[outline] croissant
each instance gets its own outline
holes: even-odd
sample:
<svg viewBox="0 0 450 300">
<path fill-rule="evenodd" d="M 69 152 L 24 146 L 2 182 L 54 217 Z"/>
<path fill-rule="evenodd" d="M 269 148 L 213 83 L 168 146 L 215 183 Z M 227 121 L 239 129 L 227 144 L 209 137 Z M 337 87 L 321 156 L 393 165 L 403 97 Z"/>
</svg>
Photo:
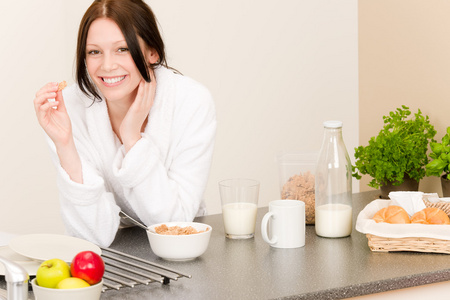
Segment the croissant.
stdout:
<svg viewBox="0 0 450 300">
<path fill-rule="evenodd" d="M 407 224 L 411 223 L 409 216 L 406 211 L 402 207 L 394 205 L 393 205 L 380 209 L 374 216 L 373 219 L 378 223 L 382 222 L 394 224 Z"/>
<path fill-rule="evenodd" d="M 442 210 L 436 207 L 428 207 L 414 214 L 411 219 L 411 223 L 422 224 L 436 224 L 445 225 L 450 224 L 450 220 L 447 214 Z"/>
</svg>

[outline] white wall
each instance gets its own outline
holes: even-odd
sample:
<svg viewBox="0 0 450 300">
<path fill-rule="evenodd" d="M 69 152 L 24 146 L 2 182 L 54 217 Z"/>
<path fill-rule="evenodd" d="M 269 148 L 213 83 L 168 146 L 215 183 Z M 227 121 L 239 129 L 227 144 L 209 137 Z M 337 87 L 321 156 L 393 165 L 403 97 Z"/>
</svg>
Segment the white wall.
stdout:
<svg viewBox="0 0 450 300">
<path fill-rule="evenodd" d="M 279 192 L 275 154 L 282 150 L 319 150 L 322 139 L 322 121 L 329 119 L 344 120 L 344 138 L 351 157 L 358 142 L 357 0 L 351 0 L 287 0 L 283 1 L 253 0 L 240 1 L 198 0 L 147 1 L 159 19 L 167 47 L 169 64 L 206 85 L 214 96 L 217 110 L 218 126 L 215 152 L 206 196 L 209 213 L 220 213 L 220 201 L 217 185 L 218 180 L 234 177 L 245 177 L 261 180 L 260 205 L 264 206 L 271 200 L 279 197 Z M 62 232 L 54 173 L 41 130 L 35 118 L 32 102 L 35 92 L 48 81 L 73 80 L 72 72 L 78 23 L 91 0 L 67 1 L 53 0 L 2 1 L 0 5 L 0 80 L 2 95 L 0 115 L 0 137 L 3 145 L 0 149 L 0 230 L 17 233 Z"/>
</svg>

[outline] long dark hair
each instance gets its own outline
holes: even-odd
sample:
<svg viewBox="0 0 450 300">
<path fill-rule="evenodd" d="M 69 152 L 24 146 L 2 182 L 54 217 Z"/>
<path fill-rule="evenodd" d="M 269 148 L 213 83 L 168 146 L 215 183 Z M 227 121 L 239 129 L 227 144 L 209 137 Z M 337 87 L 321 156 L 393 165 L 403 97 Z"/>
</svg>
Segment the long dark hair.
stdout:
<svg viewBox="0 0 450 300">
<path fill-rule="evenodd" d="M 160 65 L 167 67 L 167 63 L 165 53 L 165 46 L 158 28 L 156 19 L 150 7 L 143 0 L 95 0 L 88 9 L 84 15 L 80 23 L 78 34 L 76 57 L 76 80 L 82 92 L 95 100 L 101 101 L 101 98 L 94 83 L 90 79 L 86 65 L 86 42 L 89 29 L 93 21 L 99 18 L 108 18 L 112 20 L 117 24 L 125 38 L 128 47 L 133 60 L 137 68 L 145 81 L 150 82 L 150 76 L 147 64 L 139 44 L 138 36 L 144 41 L 147 47 L 155 50 L 159 56 L 159 61 L 149 67 L 154 68 Z"/>
</svg>

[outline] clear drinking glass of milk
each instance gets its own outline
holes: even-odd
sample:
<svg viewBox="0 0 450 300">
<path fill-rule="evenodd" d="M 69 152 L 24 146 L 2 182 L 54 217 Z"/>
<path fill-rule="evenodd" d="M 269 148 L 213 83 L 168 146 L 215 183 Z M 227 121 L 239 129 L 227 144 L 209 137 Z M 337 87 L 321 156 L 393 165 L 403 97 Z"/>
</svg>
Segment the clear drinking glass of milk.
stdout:
<svg viewBox="0 0 450 300">
<path fill-rule="evenodd" d="M 251 179 L 228 179 L 219 182 L 219 188 L 222 205 L 223 219 L 226 237 L 232 239 L 246 239 L 254 237 L 257 210 L 257 206 L 259 195 L 259 182 Z"/>
</svg>

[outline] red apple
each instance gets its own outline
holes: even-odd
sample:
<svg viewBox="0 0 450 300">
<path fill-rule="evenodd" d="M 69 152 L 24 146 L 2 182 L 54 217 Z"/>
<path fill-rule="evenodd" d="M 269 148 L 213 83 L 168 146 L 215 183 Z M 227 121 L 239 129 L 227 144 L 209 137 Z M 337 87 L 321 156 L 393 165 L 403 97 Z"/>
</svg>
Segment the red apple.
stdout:
<svg viewBox="0 0 450 300">
<path fill-rule="evenodd" d="M 84 280 L 91 285 L 95 284 L 101 281 L 105 270 L 105 265 L 103 260 L 100 255 L 94 252 L 90 251 L 82 251 L 74 257 L 70 266 L 71 275 Z"/>
</svg>

